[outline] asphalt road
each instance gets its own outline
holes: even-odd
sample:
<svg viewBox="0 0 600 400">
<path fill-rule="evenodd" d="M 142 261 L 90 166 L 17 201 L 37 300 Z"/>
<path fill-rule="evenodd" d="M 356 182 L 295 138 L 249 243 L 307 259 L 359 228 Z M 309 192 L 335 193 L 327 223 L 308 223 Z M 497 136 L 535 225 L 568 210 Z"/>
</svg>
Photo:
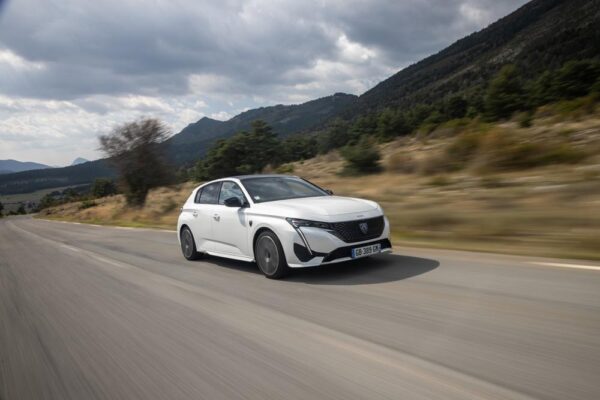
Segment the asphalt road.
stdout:
<svg viewBox="0 0 600 400">
<path fill-rule="evenodd" d="M 399 249 L 394 254 L 320 269 L 302 270 L 283 282 L 264 279 L 253 265 L 214 258 L 196 262 L 184 261 L 172 232 L 110 228 L 20 218 L 0 219 L 0 399 L 292 399 L 600 399 L 600 272 L 595 264 L 585 263 L 590 269 L 572 268 L 570 262 L 463 252 Z"/>
</svg>

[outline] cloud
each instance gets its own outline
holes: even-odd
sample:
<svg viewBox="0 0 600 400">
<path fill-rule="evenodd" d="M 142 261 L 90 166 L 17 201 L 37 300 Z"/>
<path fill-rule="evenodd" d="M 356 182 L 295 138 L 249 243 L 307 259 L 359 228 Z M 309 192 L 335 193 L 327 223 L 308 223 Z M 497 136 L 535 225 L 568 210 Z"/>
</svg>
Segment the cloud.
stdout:
<svg viewBox="0 0 600 400">
<path fill-rule="evenodd" d="M 8 0 L 0 10 L 0 94 L 4 100 L 0 102 L 0 157 L 72 160 L 73 154 L 63 155 L 67 143 L 88 159 L 99 155 L 88 148 L 98 134 L 111 129 L 111 124 L 128 120 L 141 115 L 154 115 L 165 119 L 175 131 L 205 114 L 227 118 L 244 109 L 279 103 L 297 103 L 340 91 L 359 94 L 400 69 L 443 48 L 466 34 L 479 29 L 523 4 L 524 0 L 495 1 L 491 0 L 418 0 L 412 1 L 390 0 L 365 1 L 359 0 L 222 0 L 217 2 L 208 0 L 105 0 L 101 2 L 73 0 Z M 44 139 L 9 146 L 7 137 L 19 134 L 19 129 L 26 138 L 37 137 Z M 48 132 L 62 132 L 62 136 L 48 136 Z M 33 152 L 42 141 L 48 144 Z"/>
</svg>

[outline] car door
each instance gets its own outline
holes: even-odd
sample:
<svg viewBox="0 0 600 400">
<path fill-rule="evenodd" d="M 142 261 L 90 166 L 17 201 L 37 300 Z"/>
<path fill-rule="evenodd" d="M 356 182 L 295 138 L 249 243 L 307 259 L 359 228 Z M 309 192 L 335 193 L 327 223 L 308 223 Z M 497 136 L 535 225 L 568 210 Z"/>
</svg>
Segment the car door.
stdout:
<svg viewBox="0 0 600 400">
<path fill-rule="evenodd" d="M 248 248 L 248 229 L 246 211 L 248 207 L 229 207 L 225 205 L 225 200 L 232 197 L 238 197 L 242 204 L 248 204 L 244 194 L 238 184 L 232 181 L 223 181 L 221 187 L 217 206 L 214 213 L 212 221 L 212 235 L 218 252 L 224 254 L 242 257 L 246 257 L 250 256 Z"/>
<path fill-rule="evenodd" d="M 198 251 L 214 251 L 214 245 L 212 231 L 212 223 L 215 210 L 217 206 L 221 182 L 217 182 L 204 186 L 197 191 L 192 209 L 192 214 L 191 227 L 196 243 Z"/>
</svg>

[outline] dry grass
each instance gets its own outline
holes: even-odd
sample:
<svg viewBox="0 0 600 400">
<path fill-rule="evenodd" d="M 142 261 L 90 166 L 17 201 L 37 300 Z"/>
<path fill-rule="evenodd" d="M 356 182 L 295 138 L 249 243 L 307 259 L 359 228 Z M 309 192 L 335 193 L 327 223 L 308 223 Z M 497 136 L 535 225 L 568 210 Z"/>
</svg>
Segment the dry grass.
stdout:
<svg viewBox="0 0 600 400">
<path fill-rule="evenodd" d="M 186 183 L 179 186 L 158 188 L 150 192 L 146 204 L 143 208 L 133 208 L 125 206 L 125 200 L 122 195 L 118 195 L 95 200 L 96 206 L 85 208 L 81 208 L 81 202 L 69 203 L 41 211 L 39 216 L 43 218 L 111 225 L 137 227 L 147 227 L 167 229 L 175 229 L 179 210 L 196 185 L 192 183 Z"/>
<path fill-rule="evenodd" d="M 584 149 L 590 154 L 583 162 L 547 165 L 542 167 L 517 170 L 501 168 L 482 172 L 477 163 L 456 169 L 428 168 L 428 164 L 439 159 L 457 138 L 435 130 L 428 136 L 417 135 L 381 145 L 382 163 L 386 172 L 373 175 L 353 177 L 339 177 L 344 162 L 336 152 L 292 164 L 293 172 L 341 195 L 369 198 L 380 203 L 391 221 L 395 245 L 414 245 L 558 257 L 600 259 L 600 133 L 600 118 L 558 121 L 551 118 L 534 120 L 532 128 L 521 128 L 513 121 L 493 128 L 510 130 L 512 135 L 521 135 L 524 142 L 565 142 L 574 149 Z M 121 196 L 97 200 L 98 206 L 82 209 L 76 204 L 69 204 L 46 211 L 42 217 L 105 224 L 174 229 L 180 208 L 194 186 L 193 182 L 172 188 L 161 188 L 151 192 L 146 207 L 139 209 L 127 209 Z"/>
</svg>

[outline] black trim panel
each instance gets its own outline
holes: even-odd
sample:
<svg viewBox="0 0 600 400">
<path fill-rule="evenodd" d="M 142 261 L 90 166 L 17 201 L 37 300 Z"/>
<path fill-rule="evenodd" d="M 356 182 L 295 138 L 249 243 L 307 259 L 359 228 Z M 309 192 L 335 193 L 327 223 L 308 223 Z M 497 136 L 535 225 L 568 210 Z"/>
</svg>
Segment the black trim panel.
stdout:
<svg viewBox="0 0 600 400">
<path fill-rule="evenodd" d="M 300 244 L 296 243 L 293 244 L 294 252 L 297 258 L 302 262 L 306 262 L 316 257 L 321 257 L 326 256 L 326 253 L 312 252 L 312 256 L 311 254 L 306 247 Z"/>
</svg>

